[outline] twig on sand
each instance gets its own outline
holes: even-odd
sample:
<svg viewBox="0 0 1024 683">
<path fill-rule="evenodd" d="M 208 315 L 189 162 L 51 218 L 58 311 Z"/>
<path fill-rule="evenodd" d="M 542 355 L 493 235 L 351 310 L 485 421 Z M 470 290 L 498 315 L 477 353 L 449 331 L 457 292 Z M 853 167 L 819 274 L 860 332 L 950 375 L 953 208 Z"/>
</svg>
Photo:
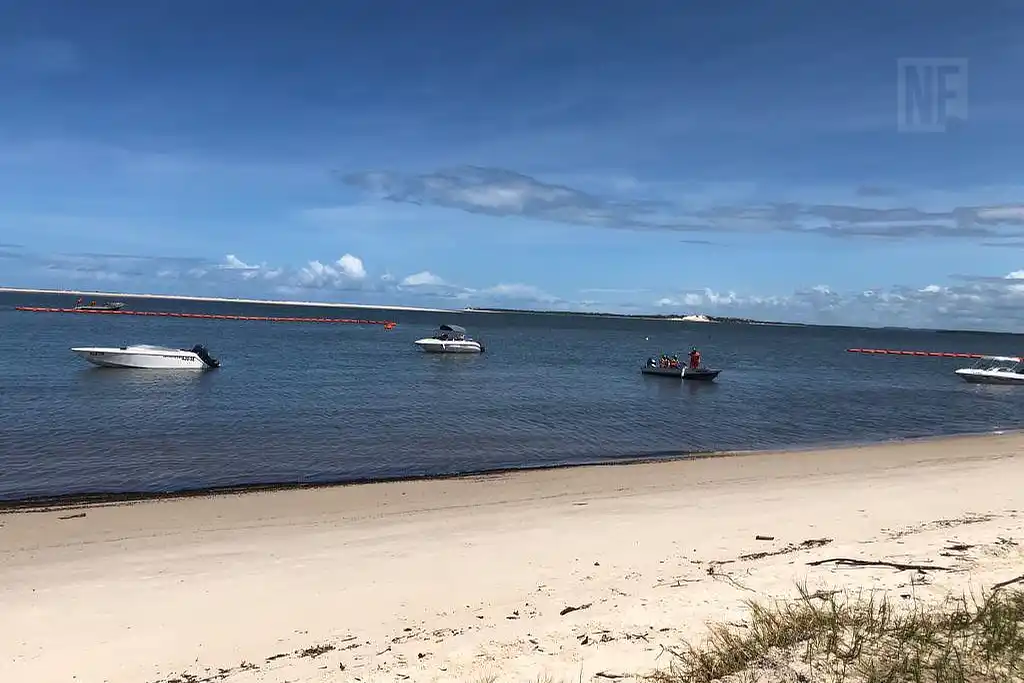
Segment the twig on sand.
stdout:
<svg viewBox="0 0 1024 683">
<path fill-rule="evenodd" d="M 663 644 L 658 644 L 661 650 L 655 658 L 656 659 L 660 658 L 662 654 L 667 653 L 677 660 L 685 660 L 684 654 L 672 648 L 668 647 Z"/>
<path fill-rule="evenodd" d="M 1024 582 L 1024 574 L 1012 578 L 995 584 L 992 588 L 992 593 L 1000 589 L 1008 586 L 1013 584 L 1020 583 Z"/>
<path fill-rule="evenodd" d="M 717 571 L 715 565 L 710 565 L 707 570 L 708 575 L 715 579 L 723 579 L 737 589 L 743 590 L 751 592 L 755 592 L 754 590 L 738 582 L 733 576 L 726 572 L 721 572 Z"/>
<path fill-rule="evenodd" d="M 877 560 L 864 560 L 853 558 L 827 558 L 806 563 L 810 566 L 818 566 L 829 563 L 833 563 L 844 566 L 863 567 L 888 567 L 900 571 L 953 571 L 954 569 L 949 567 L 934 565 L 908 564 Z"/>
<path fill-rule="evenodd" d="M 662 587 L 677 588 L 682 587 L 686 584 L 699 582 L 701 579 L 689 578 L 675 578 L 674 580 L 668 581 L 660 581 L 654 585 L 655 588 Z"/>
<path fill-rule="evenodd" d="M 577 606 L 567 606 L 558 613 L 562 616 L 570 613 L 574 611 L 583 610 L 588 608 L 592 606 L 592 603 L 588 603 Z"/>
</svg>

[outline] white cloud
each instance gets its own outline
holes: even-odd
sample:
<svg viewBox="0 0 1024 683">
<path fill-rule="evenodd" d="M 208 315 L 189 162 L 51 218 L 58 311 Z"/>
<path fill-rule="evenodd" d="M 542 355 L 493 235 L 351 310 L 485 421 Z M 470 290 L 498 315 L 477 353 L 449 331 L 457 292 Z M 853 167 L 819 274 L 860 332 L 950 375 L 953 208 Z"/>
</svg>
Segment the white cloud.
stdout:
<svg viewBox="0 0 1024 683">
<path fill-rule="evenodd" d="M 479 291 L 479 295 L 501 299 L 506 299 L 524 301 L 531 301 L 539 303 L 558 303 L 562 300 L 534 286 L 520 283 L 502 283 Z"/>
<path fill-rule="evenodd" d="M 448 284 L 440 277 L 428 271 L 422 271 L 411 275 L 402 279 L 399 286 L 411 288 L 422 287 L 444 287 Z"/>
<path fill-rule="evenodd" d="M 361 259 L 353 255 L 346 253 L 332 264 L 325 264 L 317 260 L 310 261 L 307 265 L 300 269 L 293 279 L 296 286 L 314 288 L 350 288 L 363 282 L 368 274 Z"/>
<path fill-rule="evenodd" d="M 500 283 L 486 288 L 477 288 L 462 286 L 448 282 L 443 278 L 429 271 L 421 271 L 405 277 L 398 283 L 398 289 L 446 299 L 454 299 L 467 304 L 472 303 L 486 305 L 490 302 L 494 305 L 514 303 L 518 305 L 555 305 L 565 303 L 563 300 L 531 285 L 519 283 Z"/>
<path fill-rule="evenodd" d="M 259 278 L 267 280 L 273 280 L 279 277 L 284 271 L 279 268 L 270 268 L 265 263 L 258 265 L 248 264 L 233 254 L 227 254 L 222 263 L 216 267 L 221 270 L 234 271 L 238 272 L 244 280 L 251 280 Z"/>
<path fill-rule="evenodd" d="M 225 257 L 224 262 L 220 267 L 225 269 L 236 270 L 252 270 L 257 269 L 260 267 L 247 264 L 233 254 L 227 254 Z"/>
<path fill-rule="evenodd" d="M 345 277 L 356 280 L 363 280 L 366 276 L 366 271 L 361 259 L 350 254 L 346 253 L 335 263 Z"/>
</svg>

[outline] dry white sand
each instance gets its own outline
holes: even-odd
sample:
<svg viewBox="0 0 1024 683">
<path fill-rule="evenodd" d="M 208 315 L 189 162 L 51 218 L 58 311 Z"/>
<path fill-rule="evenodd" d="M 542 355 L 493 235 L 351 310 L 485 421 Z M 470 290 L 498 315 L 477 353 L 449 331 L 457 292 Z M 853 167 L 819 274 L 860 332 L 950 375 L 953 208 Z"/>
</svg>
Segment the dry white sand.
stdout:
<svg viewBox="0 0 1024 683">
<path fill-rule="evenodd" d="M 171 680 L 282 681 L 475 681 L 495 675 L 500 681 L 593 680 L 641 672 L 669 663 L 661 648 L 701 634 L 705 621 L 741 619 L 743 600 L 756 596 L 792 597 L 796 584 L 891 588 L 902 594 L 980 588 L 1022 572 L 1024 541 L 1024 435 L 1009 434 L 825 451 L 749 455 L 682 462 L 542 471 L 459 480 L 379 484 L 0 514 L 0 681 L 15 683 L 83 682 L 142 683 Z M 806 564 L 834 556 L 940 565 L 954 570 L 921 572 Z M 318 655 L 319 644 L 336 648 Z"/>
</svg>

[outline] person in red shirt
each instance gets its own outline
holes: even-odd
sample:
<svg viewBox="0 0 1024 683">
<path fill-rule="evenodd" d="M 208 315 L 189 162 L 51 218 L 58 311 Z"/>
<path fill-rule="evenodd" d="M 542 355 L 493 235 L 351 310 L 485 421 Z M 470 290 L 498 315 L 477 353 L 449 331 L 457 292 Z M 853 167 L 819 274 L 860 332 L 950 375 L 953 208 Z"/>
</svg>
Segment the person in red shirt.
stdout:
<svg viewBox="0 0 1024 683">
<path fill-rule="evenodd" d="M 700 367 L 701 357 L 699 352 L 696 347 L 693 347 L 689 354 L 689 367 L 692 369 L 697 369 Z"/>
</svg>

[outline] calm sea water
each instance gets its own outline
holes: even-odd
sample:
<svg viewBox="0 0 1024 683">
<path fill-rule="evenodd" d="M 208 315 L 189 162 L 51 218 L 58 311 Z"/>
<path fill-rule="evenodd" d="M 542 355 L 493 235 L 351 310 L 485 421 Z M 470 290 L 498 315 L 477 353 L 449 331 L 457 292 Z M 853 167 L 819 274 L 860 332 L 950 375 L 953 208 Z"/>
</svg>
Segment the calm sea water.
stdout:
<svg viewBox="0 0 1024 683">
<path fill-rule="evenodd" d="M 398 327 L 201 320 L 18 312 L 14 305 L 69 305 L 72 297 L 0 294 L 0 500 L 86 493 L 158 492 L 246 484 L 335 482 L 671 456 L 712 450 L 802 446 L 1019 428 L 1024 407 L 1024 388 L 969 386 L 951 374 L 964 361 L 868 356 L 844 352 L 850 346 L 1020 354 L 1024 341 L 1013 335 L 829 328 L 692 324 L 616 319 L 318 309 L 122 298 L 133 309 L 245 314 L 356 317 L 397 320 Z M 118 346 L 129 342 L 188 347 L 203 342 L 224 364 L 207 373 L 97 369 L 68 352 L 72 345 Z M 714 385 L 702 385 L 640 375 L 639 367 L 649 355 L 684 352 L 698 344 L 707 365 L 724 369 Z M 481 356 L 426 355 L 411 344 L 446 321 L 461 324 L 487 345 Z"/>
</svg>

